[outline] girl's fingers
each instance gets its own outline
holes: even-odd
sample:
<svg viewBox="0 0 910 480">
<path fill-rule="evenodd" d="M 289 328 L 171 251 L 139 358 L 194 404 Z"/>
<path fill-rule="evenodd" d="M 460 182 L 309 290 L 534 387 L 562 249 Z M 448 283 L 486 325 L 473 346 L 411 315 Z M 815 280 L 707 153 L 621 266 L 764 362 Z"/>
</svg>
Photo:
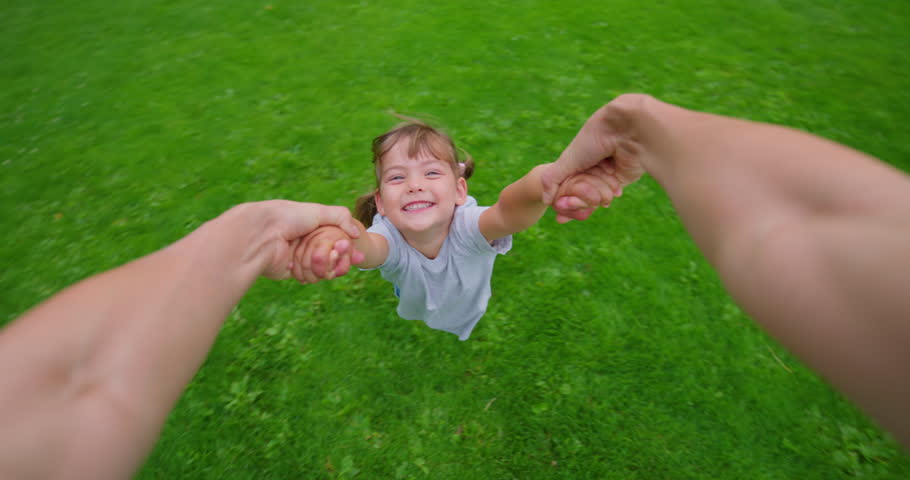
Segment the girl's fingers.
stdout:
<svg viewBox="0 0 910 480">
<path fill-rule="evenodd" d="M 582 209 L 574 212 L 573 219 L 581 221 L 585 220 L 591 216 L 597 207 Z"/>
<path fill-rule="evenodd" d="M 301 263 L 301 276 L 306 283 L 317 283 L 326 277 L 326 265 L 328 262 L 328 251 L 330 245 L 317 244 L 309 246 L 304 254 L 304 259 Z"/>
<path fill-rule="evenodd" d="M 334 251 L 338 253 L 338 260 L 335 266 L 334 271 L 335 276 L 342 276 L 348 273 L 352 259 L 352 254 L 354 251 L 352 242 L 346 239 L 341 239 L 336 241 L 334 247 Z"/>
<path fill-rule="evenodd" d="M 312 274 L 320 279 L 324 279 L 328 278 L 328 271 L 333 267 L 332 248 L 332 244 L 321 244 L 316 247 L 312 256 L 312 264 L 311 268 Z"/>
<path fill-rule="evenodd" d="M 580 192 L 583 196 L 582 198 L 587 202 L 588 206 L 599 206 L 609 204 L 613 198 L 615 189 L 619 188 L 619 182 L 612 176 L 602 175 L 604 176 L 587 176 L 581 180 Z"/>
<path fill-rule="evenodd" d="M 350 259 L 351 259 L 350 255 L 345 255 L 340 257 L 336 266 L 334 270 L 335 274 L 335 277 L 338 277 L 346 275 L 350 269 L 351 264 Z"/>
<path fill-rule="evenodd" d="M 355 248 L 351 256 L 351 260 L 352 264 L 359 264 L 365 260 L 365 254 Z"/>
<path fill-rule="evenodd" d="M 347 250 L 352 247 L 352 242 L 347 239 L 340 239 L 334 242 L 334 249 L 342 256 L 349 251 Z"/>
<path fill-rule="evenodd" d="M 610 191 L 612 197 L 616 197 L 621 196 L 622 192 L 622 186 L 620 181 L 614 175 L 608 175 L 604 180 L 609 187 Z"/>
<path fill-rule="evenodd" d="M 329 258 L 327 267 L 325 273 L 324 278 L 330 280 L 335 277 L 335 267 L 338 260 L 339 256 L 338 252 L 333 249 L 329 253 Z"/>
</svg>

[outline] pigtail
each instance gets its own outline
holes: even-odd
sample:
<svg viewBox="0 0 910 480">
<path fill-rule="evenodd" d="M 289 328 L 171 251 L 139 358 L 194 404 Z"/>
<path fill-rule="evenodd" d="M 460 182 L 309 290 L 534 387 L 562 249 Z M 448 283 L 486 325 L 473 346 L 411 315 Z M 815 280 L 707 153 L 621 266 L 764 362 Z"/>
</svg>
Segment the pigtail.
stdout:
<svg viewBox="0 0 910 480">
<path fill-rule="evenodd" d="M 365 227 L 369 228 L 372 224 L 373 218 L 378 211 L 375 201 L 376 190 L 366 193 L 357 198 L 355 205 L 354 217 L 362 223 Z"/>
<path fill-rule="evenodd" d="M 458 148 L 461 158 L 459 161 L 459 165 L 461 169 L 461 176 L 467 181 L 472 175 L 474 171 L 475 167 L 475 163 L 472 157 L 465 150 Z"/>
</svg>

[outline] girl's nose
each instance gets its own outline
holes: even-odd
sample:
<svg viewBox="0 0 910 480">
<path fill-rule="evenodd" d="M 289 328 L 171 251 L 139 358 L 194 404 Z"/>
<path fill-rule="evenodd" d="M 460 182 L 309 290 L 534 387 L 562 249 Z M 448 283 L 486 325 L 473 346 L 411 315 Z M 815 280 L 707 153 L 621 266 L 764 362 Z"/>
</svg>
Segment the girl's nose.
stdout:
<svg viewBox="0 0 910 480">
<path fill-rule="evenodd" d="M 409 192 L 415 192 L 422 191 L 422 185 L 420 181 L 415 179 L 413 179 L 409 181 Z"/>
</svg>

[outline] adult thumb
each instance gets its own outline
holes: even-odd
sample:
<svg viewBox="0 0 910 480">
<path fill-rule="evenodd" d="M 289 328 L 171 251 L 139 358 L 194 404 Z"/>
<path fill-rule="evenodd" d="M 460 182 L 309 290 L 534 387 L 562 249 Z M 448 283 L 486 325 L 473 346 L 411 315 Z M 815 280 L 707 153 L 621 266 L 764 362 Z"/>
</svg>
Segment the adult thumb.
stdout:
<svg viewBox="0 0 910 480">
<path fill-rule="evenodd" d="M 320 209 L 319 221 L 319 225 L 335 225 L 339 227 L 347 233 L 353 238 L 359 238 L 360 232 L 353 220 L 349 208 L 338 206 L 328 206 Z"/>
<path fill-rule="evenodd" d="M 304 236 L 320 226 L 327 225 L 332 225 L 340 227 L 353 238 L 357 238 L 360 234 L 359 230 L 354 223 L 350 211 L 346 207 L 338 206 L 329 206 L 311 203 L 298 203 L 291 216 L 289 222 L 293 231 L 291 236 Z"/>
</svg>

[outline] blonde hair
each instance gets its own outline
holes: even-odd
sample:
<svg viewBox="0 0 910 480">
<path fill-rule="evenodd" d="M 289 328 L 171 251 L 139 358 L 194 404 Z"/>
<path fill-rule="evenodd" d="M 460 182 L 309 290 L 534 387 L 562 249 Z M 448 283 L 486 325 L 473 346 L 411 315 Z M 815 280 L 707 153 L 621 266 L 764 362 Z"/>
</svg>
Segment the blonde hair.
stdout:
<svg viewBox="0 0 910 480">
<path fill-rule="evenodd" d="M 467 180 L 473 174 L 474 166 L 473 159 L 465 152 L 458 149 L 450 137 L 444 132 L 418 119 L 397 115 L 396 116 L 404 121 L 389 131 L 373 139 L 372 144 L 373 161 L 377 186 L 370 192 L 362 195 L 356 200 L 354 216 L 368 227 L 372 224 L 373 217 L 377 212 L 375 201 L 375 195 L 379 190 L 380 175 L 382 157 L 400 141 L 406 140 L 410 142 L 407 150 L 408 157 L 414 157 L 423 152 L 448 163 L 456 177 L 462 177 Z"/>
</svg>

